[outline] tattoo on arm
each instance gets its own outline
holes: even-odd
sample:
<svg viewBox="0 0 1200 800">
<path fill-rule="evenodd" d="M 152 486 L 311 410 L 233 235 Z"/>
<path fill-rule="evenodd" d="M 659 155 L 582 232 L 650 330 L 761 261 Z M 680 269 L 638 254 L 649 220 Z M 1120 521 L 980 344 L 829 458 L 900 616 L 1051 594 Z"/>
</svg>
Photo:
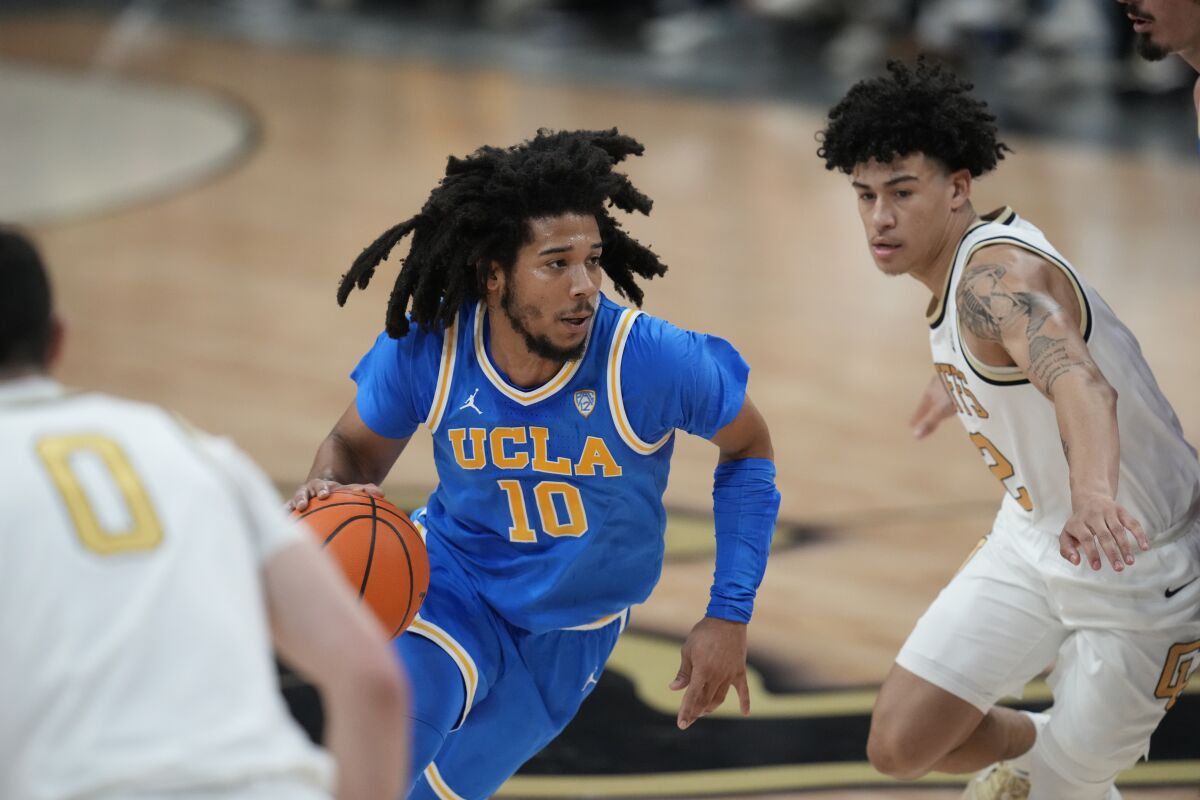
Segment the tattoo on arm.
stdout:
<svg viewBox="0 0 1200 800">
<path fill-rule="evenodd" d="M 1012 290 L 1002 283 L 1007 268 L 998 264 L 982 264 L 965 268 L 956 293 L 959 317 L 965 328 L 984 341 L 1002 342 L 1004 331 L 1022 322 L 1029 349 L 1029 379 L 1045 394 L 1050 395 L 1056 380 L 1076 367 L 1095 367 L 1089 358 L 1075 358 L 1068 350 L 1068 339 L 1040 333 L 1045 324 L 1060 308 L 1052 299 L 1043 295 Z"/>
</svg>

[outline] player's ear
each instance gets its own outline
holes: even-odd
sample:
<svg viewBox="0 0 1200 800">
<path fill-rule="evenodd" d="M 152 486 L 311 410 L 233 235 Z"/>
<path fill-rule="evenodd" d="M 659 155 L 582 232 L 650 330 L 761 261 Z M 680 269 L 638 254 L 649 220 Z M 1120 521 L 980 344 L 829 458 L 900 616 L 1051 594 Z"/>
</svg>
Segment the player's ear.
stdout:
<svg viewBox="0 0 1200 800">
<path fill-rule="evenodd" d="M 504 282 L 506 275 L 504 270 L 499 263 L 493 260 L 489 262 L 486 271 L 485 286 L 489 295 L 503 291 L 504 286 Z"/>
<path fill-rule="evenodd" d="M 964 168 L 951 173 L 949 177 L 951 188 L 951 207 L 953 211 L 957 211 L 969 202 L 972 182 L 970 171 Z"/>
</svg>

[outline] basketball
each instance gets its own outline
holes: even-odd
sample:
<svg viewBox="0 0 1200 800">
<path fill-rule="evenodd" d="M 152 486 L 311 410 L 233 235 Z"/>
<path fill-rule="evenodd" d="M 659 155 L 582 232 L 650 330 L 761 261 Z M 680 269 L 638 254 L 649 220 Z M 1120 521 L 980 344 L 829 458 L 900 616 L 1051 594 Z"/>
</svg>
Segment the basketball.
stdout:
<svg viewBox="0 0 1200 800">
<path fill-rule="evenodd" d="M 292 512 L 294 516 L 306 522 L 326 552 L 331 555 L 359 596 L 394 639 L 412 623 L 427 593 L 430 569 L 424 540 L 406 514 L 388 501 L 355 491 L 334 490 L 324 499 L 312 498 L 304 512 Z"/>
</svg>

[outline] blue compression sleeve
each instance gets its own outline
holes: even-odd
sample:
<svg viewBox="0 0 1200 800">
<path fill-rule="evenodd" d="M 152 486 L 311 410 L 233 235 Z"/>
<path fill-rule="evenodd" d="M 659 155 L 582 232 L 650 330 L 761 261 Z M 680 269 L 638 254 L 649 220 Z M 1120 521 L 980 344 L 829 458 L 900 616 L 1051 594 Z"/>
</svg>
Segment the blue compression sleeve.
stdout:
<svg viewBox="0 0 1200 800">
<path fill-rule="evenodd" d="M 706 615 L 737 622 L 749 622 L 757 589 L 764 574 L 780 502 L 780 496 L 774 482 L 776 472 L 774 464 L 766 459 L 743 459 L 720 464 L 714 474 L 714 516 L 716 535 L 716 566 Z"/>
</svg>

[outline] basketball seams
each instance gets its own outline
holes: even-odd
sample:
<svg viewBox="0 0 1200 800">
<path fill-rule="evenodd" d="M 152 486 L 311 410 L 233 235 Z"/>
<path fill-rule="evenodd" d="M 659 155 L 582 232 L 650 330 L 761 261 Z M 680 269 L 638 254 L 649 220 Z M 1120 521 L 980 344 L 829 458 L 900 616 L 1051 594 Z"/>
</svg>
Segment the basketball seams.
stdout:
<svg viewBox="0 0 1200 800">
<path fill-rule="evenodd" d="M 397 611 L 403 611 L 400 621 L 390 633 L 393 639 L 406 629 L 410 615 L 414 617 L 425 596 L 424 586 L 416 585 L 419 578 L 423 583 L 429 579 L 421 575 L 422 565 L 426 563 L 421 532 L 406 515 L 386 502 L 364 493 L 336 489 L 327 497 L 315 502 L 313 507 L 296 516 L 301 520 L 308 520 L 310 527 L 323 529 L 318 535 L 319 541 L 332 524 L 336 526 L 324 539 L 322 547 L 327 548 L 340 563 L 352 587 L 357 582 L 359 601 L 375 609 L 379 618 L 392 620 Z M 348 527 L 352 538 L 343 547 L 333 543 Z M 393 533 L 400 550 L 388 550 L 386 531 Z M 374 564 L 378 560 L 383 571 L 371 584 Z M 333 518 L 316 516 L 325 509 L 335 509 Z M 421 540 L 422 548 L 407 540 L 410 534 Z M 324 525 L 316 525 L 321 519 L 329 519 Z M 370 518 L 370 528 L 361 523 Z M 370 530 L 369 542 L 362 538 Z M 376 548 L 384 548 L 376 559 Z"/>
</svg>

